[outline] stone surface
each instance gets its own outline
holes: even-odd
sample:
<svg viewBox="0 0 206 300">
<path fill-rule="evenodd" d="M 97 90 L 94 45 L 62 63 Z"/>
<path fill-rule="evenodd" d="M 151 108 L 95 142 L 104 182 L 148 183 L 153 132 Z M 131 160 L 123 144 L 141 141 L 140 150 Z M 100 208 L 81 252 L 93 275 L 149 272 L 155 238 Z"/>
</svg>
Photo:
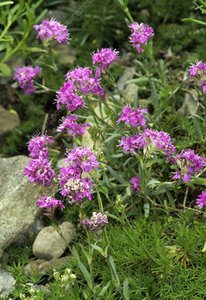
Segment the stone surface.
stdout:
<svg viewBox="0 0 206 300">
<path fill-rule="evenodd" d="M 28 228 L 26 235 L 23 233 L 20 234 L 15 242 L 15 245 L 20 246 L 22 247 L 25 243 L 28 236 L 31 241 L 35 241 L 34 240 L 41 229 L 44 228 L 44 222 L 42 221 L 41 216 L 39 217 L 37 217 L 34 221 Z"/>
<path fill-rule="evenodd" d="M 72 224 L 68 222 L 64 222 L 58 227 L 49 226 L 45 227 L 40 231 L 35 240 L 33 246 L 33 254 L 38 258 L 49 260 L 60 257 L 64 252 L 69 244 L 72 240 L 75 234 L 75 230 L 73 225 Z"/>
<path fill-rule="evenodd" d="M 50 269 L 56 269 L 56 270 L 60 269 L 65 266 L 66 266 L 66 264 L 70 262 L 71 258 L 71 256 L 64 256 L 66 257 L 57 258 L 50 260 L 38 259 L 34 261 L 31 262 L 24 267 L 23 270 L 26 274 L 38 273 L 44 275 L 42 274 L 46 274 Z"/>
<path fill-rule="evenodd" d="M 1 267 L 0 268 L 0 298 L 8 296 L 14 289 L 16 281 L 10 273 Z"/>
<path fill-rule="evenodd" d="M 44 192 L 49 195 L 53 196 L 57 189 L 56 187 L 48 188 L 28 182 L 27 177 L 22 175 L 23 170 L 28 163 L 29 158 L 25 156 L 17 156 L 9 158 L 0 158 L 0 230 L 0 249 L 4 249 L 17 239 L 22 233 L 26 233 L 29 227 L 34 223 L 39 212 L 40 211 L 36 205 L 36 201 L 40 196 Z"/>
<path fill-rule="evenodd" d="M 137 101 L 138 95 L 138 85 L 137 85 L 134 83 L 129 83 L 125 88 L 123 92 L 123 95 L 126 100 L 131 103 L 134 103 L 134 101 Z"/>
<path fill-rule="evenodd" d="M 137 67 L 128 67 L 127 69 L 126 67 L 123 73 L 120 77 L 117 82 L 117 86 L 119 91 L 123 91 L 128 80 L 131 80 L 134 76 L 136 68 Z"/>
<path fill-rule="evenodd" d="M 191 88 L 190 93 L 185 93 L 185 96 L 184 101 L 182 105 L 178 110 L 177 112 L 178 114 L 187 115 L 192 115 L 196 114 L 199 106 L 198 95 L 197 91 Z"/>
<path fill-rule="evenodd" d="M 10 131 L 16 127 L 20 125 L 20 120 L 18 114 L 14 111 L 11 112 L 5 109 L 0 105 L 0 134 L 4 134 L 5 132 Z"/>
</svg>

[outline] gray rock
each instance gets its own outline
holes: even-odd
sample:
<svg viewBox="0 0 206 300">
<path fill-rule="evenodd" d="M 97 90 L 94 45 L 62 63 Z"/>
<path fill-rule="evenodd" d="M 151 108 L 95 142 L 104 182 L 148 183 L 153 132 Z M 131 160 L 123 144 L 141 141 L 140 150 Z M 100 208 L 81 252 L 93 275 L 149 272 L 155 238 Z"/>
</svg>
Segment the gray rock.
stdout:
<svg viewBox="0 0 206 300">
<path fill-rule="evenodd" d="M 138 95 L 138 86 L 134 83 L 129 83 L 126 87 L 123 92 L 123 95 L 127 100 L 128 101 L 131 103 L 134 103 L 134 101 L 137 101 Z"/>
<path fill-rule="evenodd" d="M 50 188 L 46 188 L 40 185 L 31 184 L 26 177 L 22 175 L 23 170 L 28 163 L 29 158 L 25 156 L 15 156 L 17 157 L 5 158 L 0 158 L 0 229 L 0 249 L 4 249 L 17 240 L 20 234 L 26 233 L 28 229 L 35 221 L 38 214 L 40 210 L 38 208 L 36 204 L 36 200 L 41 196 L 43 192 L 47 193 L 49 195 L 53 196 L 57 189 L 56 187 Z"/>
<path fill-rule="evenodd" d="M 129 67 L 125 69 L 125 70 L 119 79 L 117 83 L 117 86 L 119 91 L 123 91 L 128 80 L 131 80 L 134 76 L 136 68 L 137 67 Z"/>
<path fill-rule="evenodd" d="M 23 246 L 25 244 L 27 237 L 29 237 L 31 241 L 35 241 L 34 240 L 41 229 L 44 228 L 44 224 L 43 220 L 39 217 L 37 217 L 34 221 L 28 228 L 26 235 L 23 233 L 20 234 L 15 242 L 16 245 L 19 246 Z"/>
<path fill-rule="evenodd" d="M 49 270 L 53 269 L 57 270 L 63 268 L 68 263 L 71 261 L 71 256 L 64 256 L 66 257 L 57 258 L 50 260 L 38 259 L 27 264 L 23 269 L 24 273 L 28 274 L 37 273 L 42 274 L 42 275 L 47 273 Z"/>
<path fill-rule="evenodd" d="M 0 298 L 8 296 L 14 289 L 16 281 L 10 273 L 1 267 L 0 268 Z"/>
<path fill-rule="evenodd" d="M 31 289 L 36 292 L 42 291 L 48 296 L 52 293 L 50 291 L 46 286 L 42 285 L 33 285 L 32 284 Z"/>
<path fill-rule="evenodd" d="M 14 129 L 16 127 L 20 125 L 20 120 L 18 114 L 14 111 L 12 112 L 8 111 L 5 109 L 0 105 L 0 135 L 8 131 L 10 131 Z"/>
<path fill-rule="evenodd" d="M 199 107 L 198 94 L 196 90 L 192 89 L 191 88 L 190 93 L 185 93 L 185 96 L 184 101 L 182 105 L 178 110 L 177 112 L 178 114 L 187 115 L 192 115 L 196 114 Z"/>
<path fill-rule="evenodd" d="M 33 254 L 38 258 L 49 260 L 60 257 L 64 252 L 69 244 L 72 240 L 75 234 L 75 230 L 73 225 L 72 224 L 68 222 L 64 222 L 63 224 L 58 227 L 49 226 L 45 227 L 40 231 L 35 240 L 33 246 Z"/>
</svg>

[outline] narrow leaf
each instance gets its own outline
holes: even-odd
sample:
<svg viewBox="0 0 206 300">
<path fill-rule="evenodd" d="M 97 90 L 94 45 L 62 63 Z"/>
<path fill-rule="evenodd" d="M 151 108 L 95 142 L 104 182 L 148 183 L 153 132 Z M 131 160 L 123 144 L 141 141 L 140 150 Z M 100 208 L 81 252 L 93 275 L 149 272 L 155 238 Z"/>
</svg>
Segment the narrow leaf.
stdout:
<svg viewBox="0 0 206 300">
<path fill-rule="evenodd" d="M 123 283 L 123 295 L 125 299 L 126 300 L 130 300 L 129 291 L 128 279 L 125 279 Z"/>
</svg>

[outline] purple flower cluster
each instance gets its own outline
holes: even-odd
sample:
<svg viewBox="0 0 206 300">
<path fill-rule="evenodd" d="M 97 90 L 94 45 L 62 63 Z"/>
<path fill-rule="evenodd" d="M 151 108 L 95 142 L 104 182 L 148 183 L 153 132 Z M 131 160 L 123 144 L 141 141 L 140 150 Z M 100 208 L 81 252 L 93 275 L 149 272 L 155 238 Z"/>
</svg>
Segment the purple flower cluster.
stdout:
<svg viewBox="0 0 206 300">
<path fill-rule="evenodd" d="M 75 202 L 80 203 L 86 198 L 89 200 L 92 200 L 92 181 L 88 176 L 87 178 L 85 173 L 90 173 L 93 169 L 97 169 L 99 164 L 96 159 L 96 155 L 92 152 L 93 151 L 89 148 L 78 147 L 80 148 L 75 148 L 70 151 L 67 155 L 66 161 L 68 162 L 68 166 L 60 168 L 60 174 L 59 178 L 61 190 L 61 194 L 69 199 L 70 204 Z"/>
<path fill-rule="evenodd" d="M 133 190 L 137 191 L 138 192 L 140 188 L 140 180 L 139 176 L 134 176 L 136 177 L 131 178 L 130 182 Z"/>
<path fill-rule="evenodd" d="M 100 69 L 103 70 L 107 70 L 112 63 L 114 62 L 118 63 L 118 56 L 119 52 L 111 48 L 103 48 L 97 51 L 97 52 L 92 54 L 92 61 L 93 65 L 97 64 Z"/>
<path fill-rule="evenodd" d="M 34 80 L 37 75 L 41 72 L 41 70 L 38 66 L 36 67 L 29 66 L 25 66 L 23 67 L 19 67 L 15 69 L 15 73 L 14 78 L 18 83 L 21 89 L 23 89 L 26 94 L 31 94 L 35 92 Z"/>
<path fill-rule="evenodd" d="M 126 106 L 124 107 L 123 108 L 120 117 L 117 121 L 118 125 L 121 121 L 124 121 L 126 124 L 130 125 L 135 128 L 135 127 L 142 126 L 145 130 L 146 126 L 146 119 L 144 115 L 145 113 L 146 115 L 147 111 L 146 109 L 141 109 L 137 108 L 133 110 L 132 109 L 130 106 Z"/>
<path fill-rule="evenodd" d="M 34 25 L 34 27 L 37 32 L 37 36 L 40 40 L 44 41 L 45 40 L 55 40 L 59 43 L 61 44 L 66 43 L 69 39 L 69 33 L 67 27 L 61 24 L 53 19 L 47 20 L 49 19 L 45 19 L 40 25 Z"/>
<path fill-rule="evenodd" d="M 77 122 L 78 116 L 74 115 L 69 115 L 64 118 L 62 123 L 59 126 L 57 130 L 58 132 L 66 130 L 67 134 L 72 136 L 75 139 L 77 136 L 78 135 L 82 136 L 84 133 L 87 127 L 91 127 L 90 126 L 88 123 L 78 124 Z"/>
<path fill-rule="evenodd" d="M 198 197 L 196 201 L 197 204 L 200 209 L 202 209 L 205 205 L 206 207 L 206 193 L 204 190 Z"/>
<path fill-rule="evenodd" d="M 99 213 L 93 212 L 92 217 L 89 219 L 83 219 L 82 221 L 82 225 L 87 229 L 94 232 L 99 233 L 101 232 L 104 227 L 108 224 L 108 220 L 107 216 L 101 213 Z"/>
<path fill-rule="evenodd" d="M 72 166 L 77 169 L 79 169 L 83 172 L 89 173 L 93 170 L 91 169 L 98 169 L 99 163 L 97 160 L 96 155 L 92 152 L 91 148 L 78 147 L 71 150 L 67 155 L 66 161 Z"/>
<path fill-rule="evenodd" d="M 52 179 L 56 177 L 55 171 L 52 169 L 50 161 L 46 158 L 36 158 L 38 159 L 34 159 L 30 160 L 28 164 L 25 168 L 23 174 L 27 176 L 32 183 L 38 183 L 47 186 L 51 186 L 52 184 Z"/>
<path fill-rule="evenodd" d="M 174 157 L 174 159 L 178 168 L 178 169 L 174 174 L 173 179 L 177 180 L 182 178 L 183 182 L 188 182 L 191 180 L 191 176 L 192 176 L 201 171 L 204 166 L 205 168 L 206 164 L 206 158 L 202 156 L 195 154 L 194 150 L 189 149 L 185 149 L 179 154 Z"/>
<path fill-rule="evenodd" d="M 196 77 L 199 81 L 203 93 L 206 93 L 206 63 L 201 61 L 199 61 L 194 65 L 192 65 L 189 69 L 189 73 L 190 77 Z"/>
<path fill-rule="evenodd" d="M 57 105 L 57 109 L 59 109 L 63 106 L 66 105 L 67 109 L 72 112 L 76 111 L 76 110 L 84 107 L 85 105 L 83 99 L 79 94 L 81 93 L 85 95 L 89 93 L 91 93 L 100 97 L 104 97 L 104 89 L 101 87 L 99 79 L 95 77 L 92 77 L 92 71 L 87 67 L 83 68 L 81 67 L 77 67 L 77 68 L 71 71 L 66 74 L 66 80 L 67 80 L 57 93 L 57 100 L 56 98 Z"/>
<path fill-rule="evenodd" d="M 90 68 L 86 67 L 78 67 L 73 70 L 66 73 L 66 79 L 69 80 L 73 81 L 83 95 L 90 93 L 92 94 L 100 97 L 104 97 L 105 92 L 103 88 L 102 88 L 100 84 L 99 77 L 95 76 L 93 78 L 92 74 L 92 70 Z"/>
<path fill-rule="evenodd" d="M 171 140 L 171 138 L 166 132 L 162 131 L 158 131 L 150 129 L 145 129 L 142 133 L 132 136 L 128 137 L 124 137 L 122 138 L 119 146 L 123 147 L 124 152 L 130 151 L 131 154 L 133 154 L 139 149 L 143 149 L 144 154 L 145 153 L 150 152 L 152 153 L 157 151 L 162 153 L 165 154 L 168 160 L 171 159 L 172 155 L 176 152 L 176 149 Z"/>
<path fill-rule="evenodd" d="M 58 111 L 64 104 L 66 106 L 69 111 L 73 112 L 79 109 L 84 107 L 85 105 L 81 96 L 77 95 L 77 89 L 72 80 L 65 82 L 58 92 L 57 93 L 57 97 L 56 101 L 57 103 L 57 107 Z"/>
<path fill-rule="evenodd" d="M 142 44 L 147 44 L 150 37 L 154 36 L 154 32 L 153 28 L 146 24 L 141 23 L 139 24 L 136 22 L 131 24 L 130 23 L 129 27 L 131 30 L 130 42 L 131 42 L 138 52 L 139 53 L 143 52 Z"/>
<path fill-rule="evenodd" d="M 64 209 L 65 208 L 63 202 L 60 200 L 58 200 L 54 198 L 53 198 L 45 195 L 41 197 L 37 200 L 37 204 L 40 208 L 47 209 L 49 211 L 50 211 L 58 207 L 61 209 Z"/>
<path fill-rule="evenodd" d="M 53 138 L 46 135 L 42 135 L 44 136 L 37 136 L 31 139 L 28 144 L 28 149 L 30 153 L 30 157 L 35 158 L 39 158 L 39 157 L 43 158 L 47 158 L 48 156 L 48 150 L 47 146 L 53 142 Z"/>
<path fill-rule="evenodd" d="M 52 184 L 52 179 L 57 177 L 56 176 L 55 171 L 52 169 L 51 164 L 48 157 L 48 150 L 47 146 L 53 142 L 52 138 L 46 135 L 42 135 L 44 136 L 38 136 L 31 139 L 28 144 L 28 149 L 30 153 L 30 157 L 34 158 L 30 160 L 28 164 L 25 168 L 23 174 L 29 177 L 30 182 L 37 183 L 47 186 L 51 186 Z"/>
</svg>

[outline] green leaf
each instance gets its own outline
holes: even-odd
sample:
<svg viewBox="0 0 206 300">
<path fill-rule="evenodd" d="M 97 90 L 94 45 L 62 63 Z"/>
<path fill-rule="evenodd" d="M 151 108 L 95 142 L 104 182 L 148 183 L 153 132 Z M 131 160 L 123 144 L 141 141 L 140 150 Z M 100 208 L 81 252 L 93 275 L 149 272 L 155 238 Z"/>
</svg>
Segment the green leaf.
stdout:
<svg viewBox="0 0 206 300">
<path fill-rule="evenodd" d="M 125 279 L 123 283 L 123 295 L 125 300 L 130 300 L 129 292 L 129 288 L 128 279 Z"/>
<path fill-rule="evenodd" d="M 150 209 L 150 204 L 149 203 L 145 203 L 144 206 L 144 212 L 145 218 L 148 218 L 149 217 Z"/>
<path fill-rule="evenodd" d="M 5 43 L 1 43 L 0 46 L 0 51 L 4 50 L 7 46 L 7 44 Z"/>
<path fill-rule="evenodd" d="M 92 279 L 87 269 L 81 261 L 78 261 L 78 265 L 88 285 L 91 290 L 92 290 L 93 286 L 92 283 Z"/>
<path fill-rule="evenodd" d="M 27 51 L 28 52 L 32 52 L 36 53 L 39 52 L 44 53 L 48 53 L 48 51 L 37 47 L 23 47 L 20 49 Z"/>
<path fill-rule="evenodd" d="M 98 295 L 100 298 L 100 296 L 104 296 L 109 287 L 111 283 L 111 281 L 108 281 L 107 283 L 102 289 Z"/>
<path fill-rule="evenodd" d="M 111 269 L 112 277 L 115 282 L 117 287 L 119 287 L 120 283 L 120 282 L 116 269 L 115 263 L 112 257 L 113 256 L 109 256 L 109 264 Z"/>
<path fill-rule="evenodd" d="M 206 179 L 204 178 L 195 178 L 190 181 L 193 185 L 194 184 L 206 186 Z"/>
<path fill-rule="evenodd" d="M 108 170 L 111 174 L 118 182 L 123 183 L 127 183 L 127 181 L 113 169 L 109 166 L 107 168 Z"/>
<path fill-rule="evenodd" d="M 100 247 L 94 244 L 91 244 L 91 247 L 97 251 L 104 257 L 105 257 L 105 253 L 103 249 Z"/>
<path fill-rule="evenodd" d="M 13 1 L 5 1 L 1 3 L 0 2 L 0 6 L 10 5 L 14 3 Z"/>
<path fill-rule="evenodd" d="M 0 65 L 0 71 L 6 76 L 10 76 L 11 74 L 11 70 L 9 66 L 4 63 L 1 62 Z"/>
<path fill-rule="evenodd" d="M 196 19 L 192 18 L 184 18 L 183 21 L 196 23 L 202 25 L 206 26 L 206 22 Z"/>
</svg>

